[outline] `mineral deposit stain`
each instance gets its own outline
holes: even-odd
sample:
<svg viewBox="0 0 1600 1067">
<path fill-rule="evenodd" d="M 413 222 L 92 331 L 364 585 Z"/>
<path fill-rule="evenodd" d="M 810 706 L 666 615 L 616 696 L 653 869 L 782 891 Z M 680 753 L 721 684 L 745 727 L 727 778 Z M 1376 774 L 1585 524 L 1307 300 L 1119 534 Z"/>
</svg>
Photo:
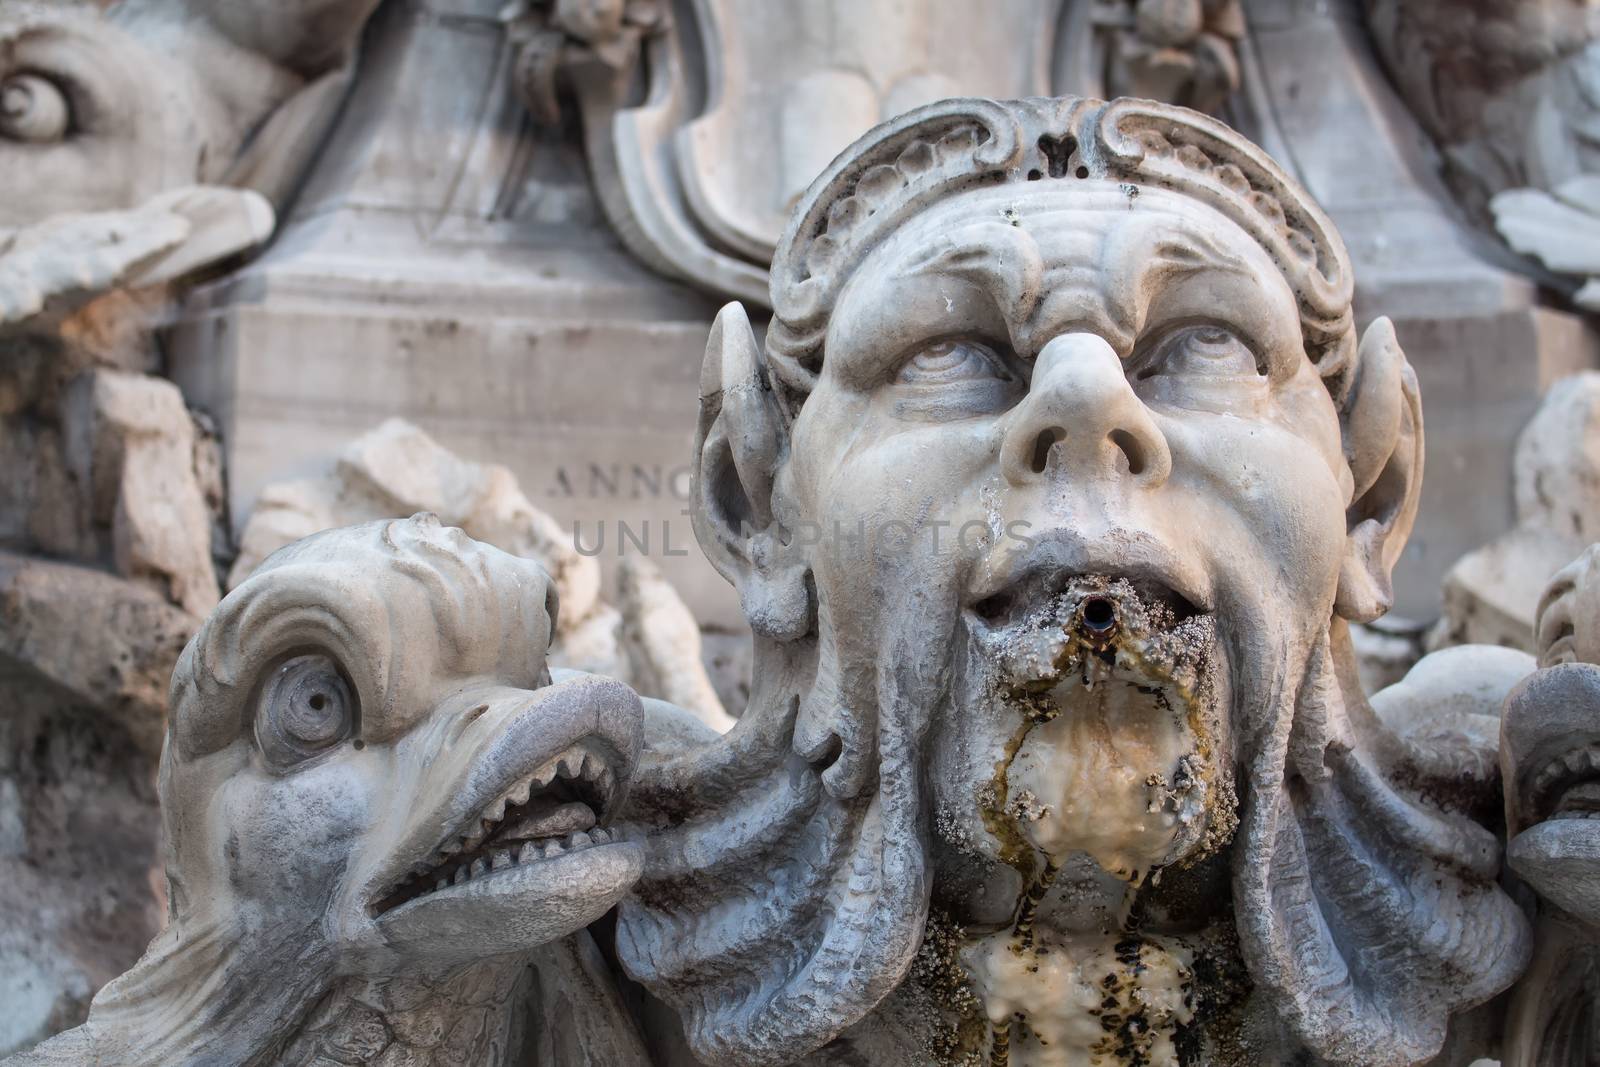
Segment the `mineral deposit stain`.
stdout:
<svg viewBox="0 0 1600 1067">
<path fill-rule="evenodd" d="M 1142 935 L 1131 915 L 1138 890 L 1168 863 L 1192 864 L 1226 846 L 1237 826 L 1232 782 L 1216 768 L 1222 716 L 1213 677 L 1219 656 L 1213 619 L 1143 595 L 1127 581 L 1079 577 L 1047 605 L 1015 624 L 979 636 L 992 665 L 994 706 L 1014 709 L 1019 717 L 976 801 L 984 826 L 998 844 L 998 859 L 1019 874 L 1022 887 L 1008 929 L 962 947 L 961 961 L 979 993 L 968 992 L 987 1020 L 986 1067 L 1010 1067 L 1025 1047 L 1022 1062 L 1043 1067 L 1081 1063 L 1147 1065 L 1179 1062 L 1178 1036 L 1191 1034 L 1195 1016 L 1193 954 L 1180 939 Z M 1044 934 L 1035 927 L 1038 909 L 1056 880 L 1062 861 L 1072 852 L 1087 852 L 1102 868 L 1129 883 L 1118 936 Z M 959 1046 L 963 1063 L 971 1063 L 970 1023 Z M 1121 795 L 1103 784 L 1113 771 L 1120 773 Z M 1030 747 L 1040 755 L 1024 769 L 1018 759 Z M 1155 769 L 1129 777 L 1140 759 Z"/>
</svg>

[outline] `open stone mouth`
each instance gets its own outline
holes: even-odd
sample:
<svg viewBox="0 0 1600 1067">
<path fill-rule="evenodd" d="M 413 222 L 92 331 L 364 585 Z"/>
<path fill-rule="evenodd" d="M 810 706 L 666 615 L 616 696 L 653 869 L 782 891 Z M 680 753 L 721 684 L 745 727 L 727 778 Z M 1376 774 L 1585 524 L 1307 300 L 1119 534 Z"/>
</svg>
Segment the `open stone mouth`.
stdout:
<svg viewBox="0 0 1600 1067">
<path fill-rule="evenodd" d="M 1562 819 L 1600 819 L 1600 743 L 1590 743 L 1573 749 L 1549 760 L 1540 767 L 1530 783 L 1534 821 Z"/>
<path fill-rule="evenodd" d="M 1038 574 L 973 604 L 970 612 L 981 635 L 1076 623 L 1083 633 L 1105 643 L 1113 639 L 1125 606 L 1137 608 L 1138 620 L 1153 629 L 1166 629 L 1203 613 L 1178 591 L 1158 582 L 1058 572 Z"/>
<path fill-rule="evenodd" d="M 974 634 L 995 669 L 996 678 L 1011 697 L 1047 692 L 1075 672 L 1087 686 L 1094 683 L 1093 675 L 1115 667 L 1123 677 L 1149 672 L 1151 682 L 1183 681 L 1199 671 L 1215 631 L 1212 615 L 1201 612 L 1180 593 L 1158 583 L 1100 576 L 1062 574 L 1026 582 L 977 603 L 968 613 Z"/>
<path fill-rule="evenodd" d="M 551 861 L 594 846 L 620 841 L 620 836 L 598 826 L 613 812 L 619 784 L 607 757 L 594 745 L 581 741 L 543 764 L 481 810 L 470 829 L 458 829 L 429 858 L 414 865 L 407 877 L 371 909 L 376 917 L 413 900 L 478 879 L 490 877 L 502 869 Z"/>
</svg>

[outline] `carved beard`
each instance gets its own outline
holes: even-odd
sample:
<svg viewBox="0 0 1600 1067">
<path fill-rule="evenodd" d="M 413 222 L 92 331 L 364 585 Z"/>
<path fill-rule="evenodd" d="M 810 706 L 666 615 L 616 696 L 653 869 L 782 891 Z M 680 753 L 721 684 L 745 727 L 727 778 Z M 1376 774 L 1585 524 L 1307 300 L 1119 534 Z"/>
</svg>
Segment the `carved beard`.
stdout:
<svg viewBox="0 0 1600 1067">
<path fill-rule="evenodd" d="M 922 752 L 930 711 L 945 697 L 957 606 L 930 561 L 925 575 L 902 574 L 879 616 L 884 627 L 870 661 L 840 655 L 825 603 L 819 605 L 819 633 L 787 647 L 759 640 L 751 709 L 721 744 L 641 772 L 632 789 L 635 811 L 666 816 L 669 824 L 648 838 L 645 877 L 619 911 L 617 949 L 626 972 L 678 1011 L 695 1055 L 708 1064 L 747 1067 L 787 1063 L 815 1049 L 871 1011 L 905 977 L 920 941 L 931 893 Z"/>
<path fill-rule="evenodd" d="M 1439 1053 L 1451 1014 L 1480 1005 L 1505 989 L 1522 973 L 1531 952 L 1531 934 L 1524 914 L 1497 884 L 1502 849 L 1496 837 L 1465 812 L 1498 807 L 1493 754 L 1471 750 L 1467 739 L 1423 752 L 1405 742 L 1379 720 L 1361 691 L 1346 623 L 1336 619 L 1293 690 L 1278 687 L 1282 713 L 1260 721 L 1242 773 L 1248 785 L 1233 865 L 1233 903 L 1242 954 L 1255 985 L 1252 1014 L 1264 1025 L 1332 1063 L 1418 1062 Z M 1424 797 L 1454 797 L 1451 811 Z"/>
<path fill-rule="evenodd" d="M 825 602 L 819 606 L 819 633 L 793 646 L 757 644 L 757 691 L 742 722 L 718 745 L 645 771 L 635 783 L 635 809 L 662 821 L 649 840 L 645 878 L 619 911 L 618 950 L 625 971 L 678 1012 L 695 1055 L 710 1065 L 787 1064 L 817 1049 L 871 1012 L 904 979 L 918 947 L 930 900 L 930 857 L 923 772 L 930 711 L 948 698 L 957 601 L 934 575 L 906 576 L 879 616 L 875 657 L 836 642 Z M 1235 922 L 1254 989 L 1249 1010 L 1256 1031 L 1331 1062 L 1416 1062 L 1439 1051 L 1450 1014 L 1479 1004 L 1507 987 L 1526 965 L 1530 939 L 1524 916 L 1495 883 L 1500 851 L 1494 836 L 1464 815 L 1443 813 L 1419 795 L 1448 781 L 1459 791 L 1462 761 L 1410 750 L 1379 722 L 1359 690 L 1345 625 L 1339 621 L 1283 648 L 1242 647 L 1240 634 L 1228 635 L 1243 816 L 1233 848 Z M 1415 793 L 1392 783 L 1408 774 Z M 1428 782 L 1429 767 L 1451 770 Z"/>
</svg>

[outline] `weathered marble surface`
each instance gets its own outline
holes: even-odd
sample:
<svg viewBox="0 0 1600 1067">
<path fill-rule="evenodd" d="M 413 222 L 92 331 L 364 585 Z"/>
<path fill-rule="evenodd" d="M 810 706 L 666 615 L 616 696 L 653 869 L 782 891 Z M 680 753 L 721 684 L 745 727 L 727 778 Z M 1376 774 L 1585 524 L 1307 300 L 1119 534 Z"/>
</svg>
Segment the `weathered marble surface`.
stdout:
<svg viewBox="0 0 1600 1067">
<path fill-rule="evenodd" d="M 1495 230 L 1513 250 L 1535 258 L 1549 273 L 1527 263 L 1521 268 L 1586 311 L 1600 307 L 1600 288 L 1588 282 L 1600 269 L 1600 200 L 1596 193 L 1596 121 L 1600 114 L 1600 11 L 1582 0 L 1523 0 L 1519 2 L 1470 4 L 1365 0 L 1373 40 L 1399 90 L 1438 148 L 1437 166 L 1466 215 Z"/>
<path fill-rule="evenodd" d="M 61 212 L 130 209 L 168 190 L 197 183 L 248 186 L 276 202 L 287 196 L 326 129 L 349 77 L 353 52 L 363 24 L 380 0 L 225 0 L 214 4 L 179 0 L 121 0 L 104 12 L 98 3 L 9 0 L 0 15 L 0 169 L 0 182 L 13 192 L 0 205 L 0 227 L 24 225 Z"/>
<path fill-rule="evenodd" d="M 275 247 L 259 262 L 193 297 L 175 334 L 171 371 L 189 399 L 216 416 L 229 452 L 231 512 L 241 527 L 262 488 L 295 477 L 384 417 L 402 415 L 469 459 L 507 463 L 531 497 L 563 524 L 606 529 L 606 582 L 615 584 L 622 524 L 650 531 L 650 555 L 701 621 L 741 629 L 737 605 L 688 543 L 682 455 L 693 421 L 672 398 L 691 388 L 698 346 L 717 306 L 702 293 L 739 295 L 763 329 L 769 262 L 785 213 L 812 170 L 878 119 L 941 93 L 1157 93 L 1212 108 L 1270 151 L 1317 197 L 1343 232 L 1358 276 L 1357 322 L 1388 313 L 1433 406 L 1429 479 L 1397 588 L 1397 612 L 1418 625 L 1438 616 L 1440 579 L 1453 561 L 1511 527 L 1510 485 L 1510 426 L 1523 424 L 1554 379 L 1600 362 L 1600 343 L 1585 321 L 1546 303 L 1497 239 L 1462 219 L 1453 190 L 1438 176 L 1437 149 L 1378 60 L 1366 11 L 1356 0 L 1151 0 L 1105 3 L 1018 0 L 973 13 L 956 4 L 791 4 L 777 0 L 537 2 L 393 0 L 377 14 L 352 95 Z M 597 404 L 588 381 L 607 382 L 607 404 Z"/>
<path fill-rule="evenodd" d="M 550 676 L 544 659 L 558 605 L 542 569 L 420 517 L 317 534 L 273 556 L 224 600 L 188 646 L 173 677 L 172 706 L 161 779 L 169 925 L 138 964 L 98 994 L 86 1023 L 6 1062 L 10 1065 L 347 1062 L 505 1065 L 522 1062 L 530 997 L 528 963 L 540 947 L 575 933 L 611 908 L 638 876 L 643 851 L 601 828 L 621 804 L 640 749 L 642 713 L 638 698 L 620 683 L 585 675 Z"/>
<path fill-rule="evenodd" d="M 1600 311 L 1600 174 L 1589 174 L 1570 179 L 1550 191 L 1526 188 L 1507 190 L 1494 195 L 1490 205 L 1498 229 L 1513 249 L 1534 256 L 1550 270 L 1581 278 L 1581 286 L 1570 296 L 1574 304 L 1590 313 Z"/>
<path fill-rule="evenodd" d="M 0 676 L 9 710 L 0 742 L 0 818 L 8 828 L 0 863 L 0 972 L 6 974 L 0 1048 L 7 1051 L 79 1021 L 94 990 L 133 961 L 159 925 L 160 891 L 148 875 L 157 853 L 154 783 L 168 680 L 179 649 L 219 594 L 212 554 L 223 502 L 220 448 L 210 424 L 190 411 L 173 383 L 149 373 L 158 361 L 147 328 L 164 304 L 161 288 L 94 292 L 93 285 L 114 283 L 151 248 L 124 259 L 119 251 L 138 247 L 149 212 L 58 216 L 24 232 L 0 257 L 0 273 L 50 296 L 38 312 L 0 325 L 0 554 Z M 174 224 L 156 261 L 197 267 L 253 243 L 258 230 L 190 225 L 188 217 L 160 210 Z M 17 246 L 47 230 L 88 236 L 84 244 L 41 242 L 26 252 Z M 232 190 L 192 190 L 204 201 L 240 196 Z M 105 236 L 127 235 L 123 249 Z"/>
<path fill-rule="evenodd" d="M 0 5 L 0 449 L 0 550 L 5 554 L 0 664 L 8 713 L 0 743 L 0 822 L 7 828 L 0 860 L 1 1052 L 79 1022 L 95 989 L 133 961 L 159 925 L 162 889 L 152 877 L 158 830 L 154 782 L 167 684 L 178 650 L 220 594 L 214 555 L 228 554 L 223 448 L 214 421 L 191 409 L 177 386 L 159 375 L 165 356 L 154 334 L 184 284 L 262 244 L 340 98 L 357 35 L 376 0 L 201 4 L 175 0 L 125 0 L 106 12 L 99 3 L 7 1 Z"/>
<path fill-rule="evenodd" d="M 1524 769 L 1585 754 L 1586 703 L 1543 692 L 1574 673 L 1552 666 L 1516 690 L 1501 737 L 1493 711 L 1529 662 L 1516 652 L 1448 649 L 1369 702 L 1359 686 L 1348 627 L 1381 617 L 1418 503 L 1424 442 L 1418 385 L 1387 319 L 1356 329 L 1351 266 L 1333 224 L 1264 152 L 1215 119 L 1144 100 L 948 100 L 882 125 L 812 184 L 775 259 L 773 323 L 759 342 L 741 306 L 724 307 L 706 345 L 693 498 L 700 545 L 736 588 L 757 645 L 751 706 L 727 735 L 601 679 L 547 675 L 557 588 L 533 563 L 479 545 L 428 516 L 316 534 L 269 557 L 222 602 L 178 665 L 162 780 L 172 923 L 146 959 L 99 995 L 89 1020 L 17 1062 L 111 1059 L 598 1064 L 971 1064 L 1051 1067 L 1097 1056 L 1124 1063 L 1464 1063 L 1511 1040 L 1559 1043 L 1593 992 L 1564 962 L 1503 1000 L 1536 951 L 1527 913 L 1500 884 L 1502 803 L 1516 872 L 1538 893 L 1542 944 L 1564 923 L 1565 959 L 1587 959 L 1599 857 L 1587 837 L 1591 785 Z M 447 463 L 405 427 L 390 426 L 360 466 L 367 493 L 433 471 L 433 491 L 480 524 L 493 471 Z M 1594 560 L 1587 556 L 1557 579 L 1541 615 L 1542 663 L 1588 654 Z M 588 831 L 620 806 L 622 781 L 633 781 L 624 843 Z M 618 905 L 612 957 L 580 930 Z M 579 792 L 541 795 L 541 767 Z"/>
<path fill-rule="evenodd" d="M 708 1064 L 1069 1063 L 1097 1053 L 1122 1062 L 1416 1062 L 1484 1053 L 1498 1024 L 1486 1003 L 1516 980 L 1532 949 L 1526 916 L 1498 887 L 1495 738 L 1483 728 L 1436 732 L 1430 749 L 1380 721 L 1358 685 L 1346 626 L 1384 613 L 1420 491 L 1423 436 L 1417 383 L 1386 320 L 1355 329 L 1350 262 L 1329 219 L 1263 152 L 1217 121 L 1149 102 L 1029 101 L 946 101 L 881 126 L 823 173 L 796 210 L 774 265 L 772 324 L 758 343 L 741 308 L 726 307 L 713 330 L 703 376 L 695 521 L 702 545 L 738 590 L 756 636 L 755 693 L 738 727 L 712 747 L 642 769 L 634 804 L 652 830 L 643 881 L 621 906 L 617 953 L 626 972 L 674 1009 L 692 1054 Z M 1480 701 L 1491 716 L 1505 681 Z"/>
<path fill-rule="evenodd" d="M 589 567 L 557 579 L 573 615 L 638 688 L 703 710 L 713 704 L 675 583 L 702 614 L 737 627 L 747 613 L 791 658 L 760 662 L 756 707 L 809 670 L 838 682 L 793 713 L 813 771 L 856 750 L 811 723 L 877 715 L 875 634 L 867 624 L 793 612 L 830 575 L 836 603 L 897 604 L 906 569 L 874 584 L 839 560 L 795 567 L 791 553 L 825 555 L 826 469 L 778 464 L 795 410 L 730 441 L 745 462 L 716 492 L 754 478 L 755 496 L 810 503 L 787 513 L 749 513 L 785 534 L 754 542 L 767 574 L 739 608 L 709 582 L 686 537 L 692 355 L 714 309 L 693 287 L 768 302 L 767 268 L 805 181 L 856 133 L 916 102 L 959 91 L 1135 91 L 1216 110 L 1271 150 L 1338 225 L 1355 278 L 1352 338 L 1387 310 L 1430 404 L 1430 487 L 1418 501 L 1407 560 L 1392 598 L 1404 614 L 1429 615 L 1448 561 L 1509 524 L 1508 437 L 1552 380 L 1594 361 L 1594 332 L 1582 319 L 1545 306 L 1530 279 L 1561 289 L 1555 276 L 1510 260 L 1457 216 L 1498 188 L 1533 183 L 1493 199 L 1510 242 L 1556 270 L 1587 275 L 1587 250 L 1547 239 L 1584 205 L 1594 67 L 1582 5 L 1515 3 L 1509 39 L 1494 4 L 1456 23 L 1451 5 L 1279 1 L 1010 2 L 978 15 L 896 4 L 655 3 L 390 0 L 357 73 L 352 46 L 374 0 L 310 0 L 289 5 L 126 0 L 106 19 L 84 5 L 8 4 L 1 16 L 0 178 L 33 192 L 0 240 L 0 318 L 24 325 L 0 337 L 0 458 L 25 460 L 0 495 L 0 545 L 28 555 L 5 565 L 0 661 L 23 706 L 0 770 L 0 826 L 24 896 L 63 902 L 20 957 L 57 968 L 24 997 L 20 1034 L 56 1028 L 114 966 L 94 957 L 94 907 L 116 917 L 116 952 L 140 941 L 152 918 L 142 880 L 154 846 L 149 769 L 164 664 L 219 594 L 214 570 L 261 488 L 300 474 L 388 414 L 413 415 L 463 454 L 515 467 L 523 504 L 610 525 L 650 521 L 667 579 L 641 560 L 613 561 L 604 598 Z M 1321 727 L 1411 794 L 1470 781 L 1469 815 L 1489 822 L 1484 701 L 1518 669 L 1504 656 L 1483 678 L 1432 658 L 1376 703 L 1399 748 L 1367 716 L 1333 623 L 1329 671 L 1305 668 L 1346 705 Z M 1023 1007 L 1058 1051 L 1085 1037 L 1013 972 L 1009 929 L 919 961 L 916 980 L 979 973 L 992 1011 Z M 776 373 L 785 404 L 829 380 L 780 308 L 771 359 L 728 317 L 716 336 L 732 398 Z M 267 203 L 291 209 L 269 256 L 193 297 L 164 351 L 143 330 L 164 312 L 159 288 L 245 251 L 273 226 Z M 922 1007 L 902 984 L 844 1044 L 874 1059 L 904 1055 Z M 60 833 L 79 795 L 115 795 L 128 846 L 106 865 L 85 836 Z M 1055 949 L 1053 989 L 1076 990 L 1117 951 L 1044 923 L 1030 937 Z M 1065 786 L 1018 776 L 1017 820 L 1058 850 L 1083 826 L 1053 827 L 1038 798 Z M 1521 601 L 1588 537 L 1567 531 L 1515 590 Z M 1357 1001 L 1435 1018 L 1439 1001 L 1374 994 L 1356 967 Z M 877 520 L 937 523 L 888 488 L 864 510 Z M 549 558 L 562 532 L 516 517 L 506 536 Z M 787 713 L 770 713 L 741 752 L 784 753 Z M 550 120 L 565 90 L 577 91 L 585 126 L 529 126 L 523 106 Z M 1167 1002 L 1151 1049 L 1189 1040 L 1197 1024 Z M 1356 788 L 1323 780 L 1298 725 L 1287 742 L 1318 795 Z M 1160 942 L 1151 972 L 1194 970 L 1193 948 Z M 31 775 L 35 748 L 85 772 L 69 782 Z M 1100 865 L 1136 874 L 1128 841 L 1095 840 Z M 555 1044 L 540 1055 L 620 1064 L 628 1054 Z M 1121 619 L 1149 621 L 1148 589 L 1113 596 Z M 109 606 L 118 622 L 82 642 L 69 623 Z M 56 84 L 89 56 L 88 109 Z M 1217 608 L 1228 658 L 1259 649 Z M 566 982 L 598 965 L 576 949 L 552 966 Z M 1477 636 L 1520 644 L 1526 611 Z M 1268 965 L 1207 942 L 1201 955 L 1259 969 Z M 1286 509 L 1279 533 L 1305 534 L 1311 510 Z M 1485 63 L 1446 66 L 1465 33 Z M 1393 1039 L 1427 1041 L 1431 1024 L 1406 1017 Z M 1525 155 L 1521 179 L 1497 171 L 1506 145 Z M 1057 524 L 1128 504 L 1111 492 Z M 1458 1013 L 1450 1040 L 1467 1050 L 1477 1023 Z M 1493 178 L 1475 193 L 1450 184 L 1473 167 Z M 904 612 L 936 628 L 943 610 L 919 600 Z M 1057 877 L 1109 899 L 1122 883 Z M 835 662 L 803 662 L 831 640 L 846 646 Z M 1164 202 L 1143 192 L 1118 207 L 1133 215 Z M 1379 70 L 1367 30 L 1401 27 L 1377 42 L 1390 73 Z M 1361 381 L 1327 375 L 1339 406 Z M 545 1009 L 589 1003 L 538 988 Z M 1179 896 L 1143 882 L 1124 901 Z M 934 362 L 969 361 L 960 336 Z M 1302 633 L 1285 670 L 1322 638 Z M 1193 665 L 1179 657 L 1159 669 L 1182 680 Z M 1373 487 L 1412 478 L 1386 464 Z M 1016 1058 L 1041 1055 L 1018 1027 Z M 1294 244 L 1267 250 L 1296 272 Z M 1374 324 L 1373 353 L 1399 345 Z M 961 943 L 937 924 L 932 950 Z M 1423 64 L 1395 61 L 1420 40 Z M 1041 144 L 1047 176 L 1063 153 Z M 100 569 L 42 562 L 42 551 Z M 314 159 L 302 197 L 286 195 Z M 184 391 L 149 372 L 164 364 Z M 330 125 L 353 77 L 350 107 Z"/>
<path fill-rule="evenodd" d="M 1440 146 L 1444 173 L 1465 206 L 1483 219 L 1489 198 L 1501 190 L 1522 187 L 1549 189 L 1593 169 L 1597 161 L 1591 131 L 1597 102 L 1596 83 L 1600 13 L 1583 0 L 1533 0 L 1462 4 L 1439 0 L 1363 0 L 1374 43 L 1406 101 Z"/>
<path fill-rule="evenodd" d="M 570 543 L 577 522 L 586 546 L 604 538 L 600 559 L 613 597 L 621 560 L 647 554 L 699 617 L 740 626 L 736 604 L 694 548 L 686 507 L 693 390 L 704 334 L 717 305 L 688 287 L 666 281 L 630 256 L 608 227 L 591 191 L 580 142 L 532 124 L 513 87 L 501 0 L 393 0 L 375 14 L 348 101 L 267 253 L 191 296 L 170 338 L 168 370 L 191 403 L 213 414 L 227 444 L 230 510 L 238 534 L 265 487 L 313 475 L 327 458 L 388 417 L 404 417 L 468 460 L 507 465 L 533 503 L 559 520 Z M 650 546 L 646 554 L 624 541 L 623 527 Z"/>
</svg>

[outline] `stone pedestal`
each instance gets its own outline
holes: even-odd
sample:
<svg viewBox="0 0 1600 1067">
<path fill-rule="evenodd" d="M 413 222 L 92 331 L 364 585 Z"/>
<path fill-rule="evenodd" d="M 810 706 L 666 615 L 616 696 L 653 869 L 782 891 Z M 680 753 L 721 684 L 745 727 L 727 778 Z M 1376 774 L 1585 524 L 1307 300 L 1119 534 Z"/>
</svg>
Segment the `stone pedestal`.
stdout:
<svg viewBox="0 0 1600 1067">
<path fill-rule="evenodd" d="M 225 442 L 233 523 L 240 530 L 261 487 L 320 467 L 343 445 L 393 414 L 414 421 L 459 455 L 510 466 L 533 502 L 579 533 L 586 552 L 598 549 L 610 573 L 621 553 L 650 555 L 702 620 L 741 626 L 733 594 L 699 554 L 685 512 L 700 362 L 716 301 L 651 273 L 622 250 L 598 215 L 575 139 L 533 130 L 511 89 L 509 54 L 493 0 L 404 1 L 380 11 L 368 36 L 358 86 L 272 247 L 246 269 L 194 294 L 170 337 L 170 372 L 192 404 L 215 416 Z"/>
</svg>

